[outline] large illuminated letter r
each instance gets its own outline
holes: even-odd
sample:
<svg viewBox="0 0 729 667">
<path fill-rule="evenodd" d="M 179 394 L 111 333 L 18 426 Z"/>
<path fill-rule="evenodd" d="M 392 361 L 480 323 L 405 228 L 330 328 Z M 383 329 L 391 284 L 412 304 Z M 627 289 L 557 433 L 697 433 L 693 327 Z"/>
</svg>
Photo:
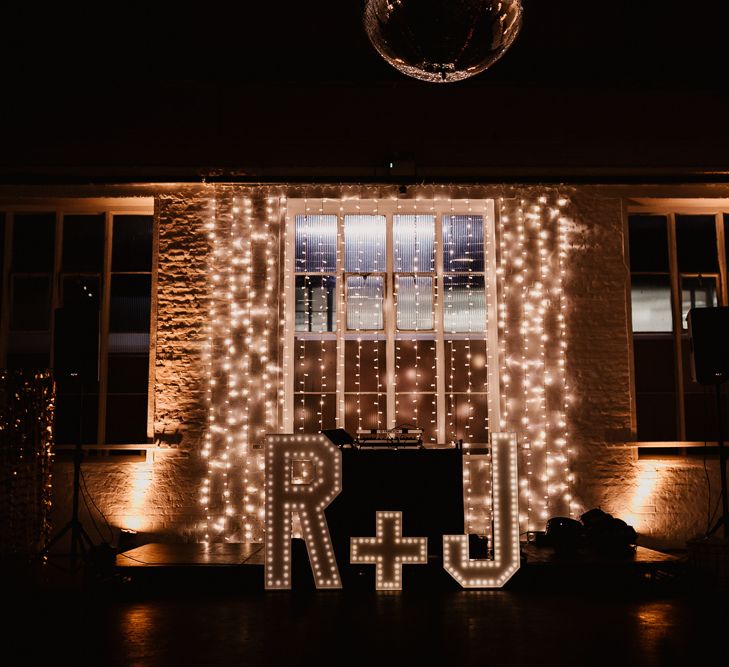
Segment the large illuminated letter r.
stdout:
<svg viewBox="0 0 729 667">
<path fill-rule="evenodd" d="M 296 435 L 278 434 L 266 436 L 266 521 L 265 544 L 265 589 L 291 589 L 291 546 L 293 513 L 298 513 L 317 588 L 341 589 L 341 581 L 325 516 L 323 511 L 341 491 L 341 452 L 324 435 Z"/>
</svg>

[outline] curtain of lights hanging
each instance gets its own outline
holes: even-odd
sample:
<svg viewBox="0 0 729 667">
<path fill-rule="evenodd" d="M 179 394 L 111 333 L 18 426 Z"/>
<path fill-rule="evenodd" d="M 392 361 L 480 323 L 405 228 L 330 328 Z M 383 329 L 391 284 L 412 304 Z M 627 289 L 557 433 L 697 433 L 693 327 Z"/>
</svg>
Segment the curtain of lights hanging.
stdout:
<svg viewBox="0 0 729 667">
<path fill-rule="evenodd" d="M 55 399 L 54 385 L 50 371 L 26 374 L 20 371 L 1 370 L 0 375 L 0 508 L 0 556 L 30 556 L 39 552 L 46 544 L 50 534 L 49 515 L 51 504 L 51 473 L 54 405 Z"/>
</svg>

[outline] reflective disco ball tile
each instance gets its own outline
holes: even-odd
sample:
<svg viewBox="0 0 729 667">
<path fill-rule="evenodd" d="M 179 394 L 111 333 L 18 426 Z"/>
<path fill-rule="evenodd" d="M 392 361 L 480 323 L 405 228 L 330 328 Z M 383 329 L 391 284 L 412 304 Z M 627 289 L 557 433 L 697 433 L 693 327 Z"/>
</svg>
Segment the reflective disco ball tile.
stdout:
<svg viewBox="0 0 729 667">
<path fill-rule="evenodd" d="M 367 0 L 363 20 L 366 31 L 373 46 L 388 63 L 409 76 L 431 82 L 450 82 L 462 80 L 481 72 L 496 62 L 512 44 L 522 24 L 522 5 L 520 0 Z"/>
</svg>

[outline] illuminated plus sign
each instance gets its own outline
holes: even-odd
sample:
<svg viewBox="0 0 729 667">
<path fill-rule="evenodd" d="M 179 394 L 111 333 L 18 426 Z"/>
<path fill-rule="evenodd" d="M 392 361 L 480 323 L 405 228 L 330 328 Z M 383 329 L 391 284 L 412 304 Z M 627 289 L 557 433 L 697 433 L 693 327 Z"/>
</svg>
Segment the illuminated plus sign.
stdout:
<svg viewBox="0 0 729 667">
<path fill-rule="evenodd" d="M 376 537 L 351 537 L 351 564 L 376 564 L 376 590 L 400 590 L 402 586 L 402 565 L 407 564 L 427 564 L 427 537 L 402 537 L 402 512 L 378 511 L 376 515 Z"/>
</svg>

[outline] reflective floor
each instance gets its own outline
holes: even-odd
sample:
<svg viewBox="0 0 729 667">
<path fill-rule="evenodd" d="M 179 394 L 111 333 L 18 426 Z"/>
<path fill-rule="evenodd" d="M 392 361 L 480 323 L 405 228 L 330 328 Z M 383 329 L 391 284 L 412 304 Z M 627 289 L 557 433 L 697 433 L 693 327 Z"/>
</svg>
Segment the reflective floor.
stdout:
<svg viewBox="0 0 729 667">
<path fill-rule="evenodd" d="M 155 599 L 127 599 L 120 595 L 61 593 L 5 599 L 5 610 L 11 613 L 2 624 L 3 665 L 244 665 L 267 664 L 334 665 L 426 664 L 462 665 L 636 665 L 647 666 L 728 664 L 725 643 L 729 620 L 729 607 L 725 597 L 695 597 L 684 595 L 667 598 L 602 594 L 585 595 L 535 592 L 448 592 L 384 594 L 345 591 L 322 593 L 251 593 L 238 596 L 169 595 Z"/>
</svg>

